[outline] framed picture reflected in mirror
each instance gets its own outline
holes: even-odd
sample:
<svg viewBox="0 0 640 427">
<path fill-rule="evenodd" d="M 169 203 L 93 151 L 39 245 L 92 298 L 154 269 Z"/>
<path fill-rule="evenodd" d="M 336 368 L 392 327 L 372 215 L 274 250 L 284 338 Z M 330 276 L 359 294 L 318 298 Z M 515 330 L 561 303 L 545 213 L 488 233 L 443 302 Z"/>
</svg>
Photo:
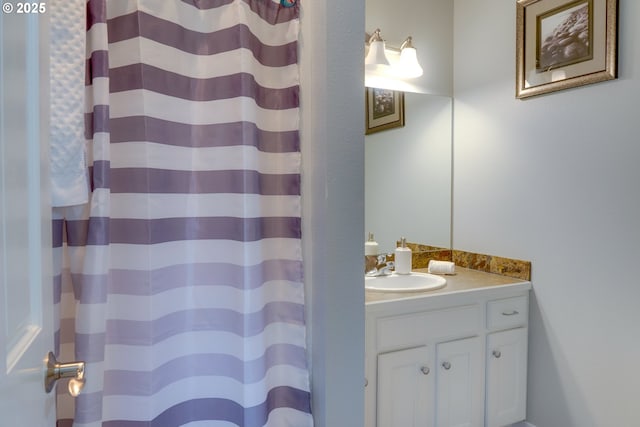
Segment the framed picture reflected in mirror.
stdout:
<svg viewBox="0 0 640 427">
<path fill-rule="evenodd" d="M 386 89 L 374 88 L 366 87 L 366 123 L 365 134 L 369 134 L 381 131 L 405 126 L 404 101 L 404 92 L 395 91 Z"/>
</svg>

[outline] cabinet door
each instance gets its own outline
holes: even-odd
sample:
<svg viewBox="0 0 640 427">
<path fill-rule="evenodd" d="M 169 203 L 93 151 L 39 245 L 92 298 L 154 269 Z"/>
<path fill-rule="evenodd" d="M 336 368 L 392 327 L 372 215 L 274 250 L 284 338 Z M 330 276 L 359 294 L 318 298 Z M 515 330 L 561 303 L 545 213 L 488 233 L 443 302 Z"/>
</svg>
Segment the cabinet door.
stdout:
<svg viewBox="0 0 640 427">
<path fill-rule="evenodd" d="M 422 346 L 378 355 L 377 402 L 377 427 L 433 427 L 433 376 L 430 351 L 428 347 Z"/>
<path fill-rule="evenodd" d="M 519 328 L 495 333 L 487 335 L 486 398 L 486 427 L 500 427 L 524 420 L 526 416 L 527 343 L 527 328 Z"/>
<path fill-rule="evenodd" d="M 436 349 L 437 357 L 436 400 L 436 426 L 441 427 L 479 427 L 483 425 L 483 402 L 481 342 L 479 337 L 474 337 L 438 344 Z"/>
</svg>

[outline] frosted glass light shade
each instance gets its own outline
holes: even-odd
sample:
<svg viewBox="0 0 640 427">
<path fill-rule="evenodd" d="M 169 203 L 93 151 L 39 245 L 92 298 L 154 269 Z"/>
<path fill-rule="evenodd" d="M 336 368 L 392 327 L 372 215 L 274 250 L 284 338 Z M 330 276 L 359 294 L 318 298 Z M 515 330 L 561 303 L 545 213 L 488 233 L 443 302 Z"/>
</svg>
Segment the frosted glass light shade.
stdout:
<svg viewBox="0 0 640 427">
<path fill-rule="evenodd" d="M 365 59 L 365 68 L 367 71 L 382 72 L 386 71 L 390 65 L 385 53 L 385 45 L 383 41 L 374 41 L 370 43 L 368 54 Z"/>
<path fill-rule="evenodd" d="M 398 72 L 402 77 L 407 78 L 414 78 L 419 77 L 423 75 L 423 70 L 419 63 L 417 59 L 417 53 L 415 48 L 411 47 L 406 47 L 401 50 L 399 65 L 398 68 Z"/>
</svg>

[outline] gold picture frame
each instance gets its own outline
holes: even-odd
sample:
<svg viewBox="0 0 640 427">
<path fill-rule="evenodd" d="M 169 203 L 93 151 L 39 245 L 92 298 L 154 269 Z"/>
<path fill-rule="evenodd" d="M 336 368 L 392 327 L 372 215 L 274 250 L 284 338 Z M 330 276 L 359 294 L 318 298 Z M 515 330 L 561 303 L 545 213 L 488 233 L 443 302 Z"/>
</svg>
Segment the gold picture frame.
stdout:
<svg viewBox="0 0 640 427">
<path fill-rule="evenodd" d="M 365 93 L 366 103 L 366 123 L 365 134 L 370 134 L 381 131 L 398 127 L 403 127 L 405 124 L 404 101 L 404 92 L 367 87 Z"/>
<path fill-rule="evenodd" d="M 617 78 L 617 0 L 517 0 L 516 35 L 516 98 L 521 99 Z"/>
</svg>

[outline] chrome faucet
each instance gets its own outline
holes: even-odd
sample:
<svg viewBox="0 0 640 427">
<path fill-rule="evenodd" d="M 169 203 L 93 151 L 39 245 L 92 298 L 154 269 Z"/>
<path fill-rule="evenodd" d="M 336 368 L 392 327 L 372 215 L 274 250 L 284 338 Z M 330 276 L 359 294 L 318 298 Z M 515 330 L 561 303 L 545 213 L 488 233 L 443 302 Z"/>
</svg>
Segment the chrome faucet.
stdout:
<svg viewBox="0 0 640 427">
<path fill-rule="evenodd" d="M 381 254 L 376 257 L 378 258 L 372 257 L 375 261 L 375 266 L 369 269 L 365 272 L 365 276 L 370 277 L 374 277 L 390 275 L 393 271 L 395 267 L 394 261 L 387 261 L 387 256 L 390 256 L 392 254 Z M 370 263 L 366 263 L 367 265 Z"/>
</svg>

